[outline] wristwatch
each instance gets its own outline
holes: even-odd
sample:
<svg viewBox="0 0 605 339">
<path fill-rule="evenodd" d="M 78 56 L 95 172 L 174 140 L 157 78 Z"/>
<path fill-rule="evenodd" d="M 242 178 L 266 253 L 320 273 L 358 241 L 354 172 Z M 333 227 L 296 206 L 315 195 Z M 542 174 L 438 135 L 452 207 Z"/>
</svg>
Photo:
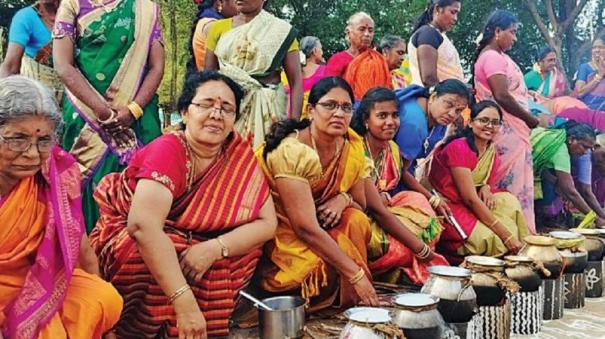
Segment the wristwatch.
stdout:
<svg viewBox="0 0 605 339">
<path fill-rule="evenodd" d="M 216 238 L 216 239 L 221 247 L 221 255 L 224 259 L 225 258 L 229 257 L 229 249 L 222 240 L 220 236 Z"/>
</svg>

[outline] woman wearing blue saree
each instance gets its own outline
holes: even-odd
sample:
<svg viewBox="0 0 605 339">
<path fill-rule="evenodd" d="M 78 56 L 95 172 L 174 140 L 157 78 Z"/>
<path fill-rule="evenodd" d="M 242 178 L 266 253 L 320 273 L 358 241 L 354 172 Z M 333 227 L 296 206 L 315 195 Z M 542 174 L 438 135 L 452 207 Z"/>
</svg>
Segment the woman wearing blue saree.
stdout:
<svg viewBox="0 0 605 339">
<path fill-rule="evenodd" d="M 93 228 L 98 218 L 98 208 L 92 197 L 93 190 L 102 177 L 109 173 L 122 170 L 137 149 L 161 134 L 158 112 L 158 100 L 155 94 L 163 75 L 164 59 L 163 43 L 159 23 L 159 6 L 151 0 L 63 0 L 58 11 L 53 35 L 55 67 L 66 88 L 63 116 L 65 124 L 62 146 L 78 160 L 83 177 L 83 205 L 88 233 Z"/>
</svg>

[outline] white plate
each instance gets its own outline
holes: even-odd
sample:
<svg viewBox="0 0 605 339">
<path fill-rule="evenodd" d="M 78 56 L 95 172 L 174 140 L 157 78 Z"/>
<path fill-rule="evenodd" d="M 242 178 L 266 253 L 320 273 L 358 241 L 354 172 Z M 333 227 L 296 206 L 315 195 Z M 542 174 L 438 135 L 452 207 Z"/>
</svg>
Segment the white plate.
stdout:
<svg viewBox="0 0 605 339">
<path fill-rule="evenodd" d="M 449 266 L 435 265 L 437 266 L 432 266 L 428 268 L 429 273 L 436 274 L 436 275 L 452 277 L 469 278 L 471 277 L 472 273 L 470 270 L 463 268 L 459 267 Z"/>
<path fill-rule="evenodd" d="M 402 294 L 394 296 L 393 302 L 397 305 L 407 307 L 421 307 L 433 305 L 439 303 L 439 298 L 433 296 L 428 294 L 420 293 L 405 293 L 407 294 Z"/>
<path fill-rule="evenodd" d="M 582 237 L 580 234 L 572 232 L 566 231 L 553 231 L 549 233 L 551 236 L 558 239 L 562 239 L 566 240 L 571 239 L 577 239 Z"/>
<path fill-rule="evenodd" d="M 356 307 L 347 310 L 343 313 L 348 319 L 356 322 L 377 324 L 380 323 L 386 323 L 392 321 L 388 310 L 379 308 L 367 307 Z"/>
</svg>

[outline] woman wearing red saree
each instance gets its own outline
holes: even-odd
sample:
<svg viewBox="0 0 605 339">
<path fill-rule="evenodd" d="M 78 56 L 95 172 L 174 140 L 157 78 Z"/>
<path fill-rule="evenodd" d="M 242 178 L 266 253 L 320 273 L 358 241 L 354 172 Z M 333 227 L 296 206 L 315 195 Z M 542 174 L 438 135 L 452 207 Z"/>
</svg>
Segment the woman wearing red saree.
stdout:
<svg viewBox="0 0 605 339">
<path fill-rule="evenodd" d="M 215 72 L 194 73 L 187 81 L 177 107 L 183 116 L 184 130 L 160 137 L 138 153 L 123 172 L 112 174 L 104 178 L 95 192 L 95 199 L 99 203 L 101 216 L 91 237 L 93 247 L 100 257 L 102 273 L 113 283 L 124 298 L 126 306 L 115 331 L 121 337 L 160 336 L 193 338 L 228 335 L 228 323 L 239 291 L 249 282 L 261 253 L 260 246 L 274 235 L 276 222 L 275 214 L 267 183 L 248 143 L 232 130 L 239 113 L 242 91 L 231 79 Z"/>
</svg>

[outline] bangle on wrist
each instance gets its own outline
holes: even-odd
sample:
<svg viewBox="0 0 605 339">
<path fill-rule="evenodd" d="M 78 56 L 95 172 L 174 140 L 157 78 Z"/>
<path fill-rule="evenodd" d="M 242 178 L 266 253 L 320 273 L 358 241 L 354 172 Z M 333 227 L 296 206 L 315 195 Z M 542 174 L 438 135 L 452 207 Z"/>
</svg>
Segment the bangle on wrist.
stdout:
<svg viewBox="0 0 605 339">
<path fill-rule="evenodd" d="M 430 255 L 431 254 L 431 250 L 429 246 L 425 244 L 424 243 L 422 250 L 415 254 L 415 255 L 418 259 L 423 260 L 427 259 Z"/>
<path fill-rule="evenodd" d="M 349 283 L 352 285 L 354 285 L 363 279 L 365 275 L 365 272 L 363 268 L 360 268 L 358 272 L 352 277 L 349 279 Z"/>
<path fill-rule="evenodd" d="M 116 117 L 117 114 L 115 110 L 111 109 L 111 113 L 109 117 L 108 118 L 104 120 L 100 119 L 100 117 L 97 117 L 97 121 L 102 124 L 105 124 L 109 122 Z"/>
<path fill-rule="evenodd" d="M 511 235 L 506 238 L 503 242 L 505 245 L 512 239 L 513 239 L 514 235 L 511 234 Z"/>
<path fill-rule="evenodd" d="M 181 287 L 174 292 L 169 296 L 169 303 L 173 303 L 175 300 L 186 292 L 192 289 L 191 288 L 187 283 Z"/>
<path fill-rule="evenodd" d="M 490 229 L 494 226 L 499 222 L 497 218 L 488 226 L 489 229 L 490 227 Z"/>
<path fill-rule="evenodd" d="M 352 197 L 349 193 L 345 192 L 340 192 L 339 194 L 343 196 L 346 202 L 346 207 L 350 207 L 352 205 L 353 201 Z"/>
<path fill-rule="evenodd" d="M 131 103 L 127 105 L 127 107 L 132 115 L 134 116 L 135 120 L 137 120 L 143 116 L 143 110 L 141 107 L 137 102 L 133 101 Z"/>
</svg>

